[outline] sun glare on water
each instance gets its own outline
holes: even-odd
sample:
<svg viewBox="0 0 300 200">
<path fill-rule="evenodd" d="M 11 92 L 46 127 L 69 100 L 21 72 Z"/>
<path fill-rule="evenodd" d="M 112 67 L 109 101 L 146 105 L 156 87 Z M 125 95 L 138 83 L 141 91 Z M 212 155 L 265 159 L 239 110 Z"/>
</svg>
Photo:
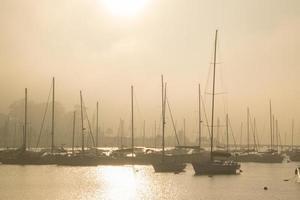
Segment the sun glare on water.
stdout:
<svg viewBox="0 0 300 200">
<path fill-rule="evenodd" d="M 93 176 L 96 181 L 96 190 L 93 195 L 97 197 L 97 199 L 120 199 L 124 200 L 129 199 L 127 200 L 136 199 L 143 199 L 142 196 L 147 195 L 152 200 L 151 193 L 147 186 L 149 184 L 149 175 L 143 171 L 139 173 L 139 167 L 133 166 L 103 166 L 98 168 L 98 169 Z"/>
<path fill-rule="evenodd" d="M 114 15 L 121 16 L 133 16 L 141 12 L 147 2 L 147 0 L 103 0 L 104 5 L 105 5 L 110 12 Z"/>
</svg>

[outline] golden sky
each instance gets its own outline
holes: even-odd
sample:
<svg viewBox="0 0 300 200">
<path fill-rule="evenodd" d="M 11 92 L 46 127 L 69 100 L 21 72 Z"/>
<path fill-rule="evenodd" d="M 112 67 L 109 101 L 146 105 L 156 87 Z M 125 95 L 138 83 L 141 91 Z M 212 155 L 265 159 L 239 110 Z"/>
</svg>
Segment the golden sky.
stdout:
<svg viewBox="0 0 300 200">
<path fill-rule="evenodd" d="M 168 96 L 179 128 L 181 127 L 183 118 L 187 118 L 188 131 L 195 136 L 197 115 L 197 84 L 201 83 L 203 91 L 210 92 L 210 79 L 208 79 L 212 58 L 215 28 L 219 30 L 217 84 L 217 91 L 227 93 L 216 98 L 225 99 L 225 112 L 229 112 L 234 128 L 238 132 L 241 121 L 246 122 L 246 107 L 250 106 L 251 115 L 256 116 L 259 131 L 267 141 L 268 133 L 268 100 L 272 99 L 274 112 L 278 118 L 281 133 L 290 132 L 291 119 L 295 117 L 296 131 L 300 132 L 300 112 L 299 108 L 300 96 L 300 38 L 300 0 L 294 0 L 162 0 L 146 0 L 139 6 L 135 0 L 123 0 L 132 5 L 124 10 L 125 5 L 110 5 L 104 0 L 0 0 L 0 64 L 1 68 L 0 81 L 1 100 L 0 111 L 6 113 L 11 102 L 23 98 L 24 86 L 29 88 L 29 98 L 37 102 L 46 100 L 52 76 L 56 77 L 57 101 L 62 102 L 70 111 L 79 101 L 79 89 L 83 90 L 84 97 L 92 113 L 98 99 L 103 123 L 115 127 L 121 117 L 129 121 L 130 107 L 130 85 L 134 84 L 137 103 L 137 127 L 144 118 L 152 125 L 155 119 L 159 121 L 160 107 L 160 75 L 164 73 L 165 79 L 168 83 Z M 223 119 L 224 111 L 220 106 L 216 115 Z"/>
</svg>

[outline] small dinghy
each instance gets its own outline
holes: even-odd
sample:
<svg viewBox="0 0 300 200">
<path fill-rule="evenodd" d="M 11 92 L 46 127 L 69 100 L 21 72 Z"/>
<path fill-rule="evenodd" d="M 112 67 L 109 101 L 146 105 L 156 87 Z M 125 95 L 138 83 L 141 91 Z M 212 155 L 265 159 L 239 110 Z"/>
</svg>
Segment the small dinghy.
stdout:
<svg viewBox="0 0 300 200">
<path fill-rule="evenodd" d="M 300 167 L 296 168 L 295 170 L 296 182 L 299 182 L 300 184 Z"/>
</svg>

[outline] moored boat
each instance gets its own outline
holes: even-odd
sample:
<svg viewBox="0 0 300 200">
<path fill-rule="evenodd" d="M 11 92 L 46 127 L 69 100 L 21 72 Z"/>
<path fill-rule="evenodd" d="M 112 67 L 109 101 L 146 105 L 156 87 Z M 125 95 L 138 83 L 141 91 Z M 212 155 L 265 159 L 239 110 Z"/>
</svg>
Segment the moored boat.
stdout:
<svg viewBox="0 0 300 200">
<path fill-rule="evenodd" d="M 295 162 L 299 162 L 300 160 L 300 150 L 294 149 L 294 150 L 287 153 L 287 155 L 288 155 L 290 160 Z"/>
<path fill-rule="evenodd" d="M 186 164 L 182 162 L 175 159 L 174 155 L 170 154 L 172 155 L 166 156 L 165 153 L 165 126 L 166 122 L 165 120 L 166 102 L 166 83 L 164 83 L 163 76 L 161 76 L 162 90 L 162 149 L 161 154 L 158 158 L 151 161 L 152 163 L 153 169 L 154 167 L 155 172 L 175 172 L 175 173 L 179 172 L 183 172 L 186 166 Z"/>
<path fill-rule="evenodd" d="M 297 180 L 295 181 L 300 182 L 300 167 L 298 167 L 295 169 L 295 173 Z"/>
<path fill-rule="evenodd" d="M 97 157 L 96 157 L 92 155 L 82 153 L 78 153 L 80 154 L 72 155 L 69 154 L 62 157 L 59 157 L 56 162 L 58 166 L 59 165 L 74 166 L 96 166 L 98 165 L 98 161 Z"/>
<path fill-rule="evenodd" d="M 266 163 L 282 163 L 284 159 L 284 157 L 276 152 L 252 152 L 250 153 L 245 153 L 237 154 L 237 158 L 239 162 L 249 162 Z"/>
<path fill-rule="evenodd" d="M 211 140 L 210 145 L 211 143 L 210 150 L 210 159 L 206 160 L 207 161 L 202 161 L 199 159 L 198 161 L 192 162 L 192 165 L 196 175 L 204 175 L 231 174 L 236 174 L 240 172 L 240 164 L 234 161 L 231 161 L 227 159 L 232 155 L 230 153 L 226 152 L 221 152 L 215 151 L 213 150 L 214 132 L 214 106 L 215 88 L 216 56 L 217 38 L 218 30 L 216 30 L 214 48 L 214 54 L 213 71 L 212 104 L 211 125 L 211 130 L 210 128 L 211 133 L 210 137 Z M 226 118 L 228 119 L 228 115 Z"/>
<path fill-rule="evenodd" d="M 212 161 L 196 163 L 192 163 L 196 175 L 213 175 L 224 174 L 222 175 L 231 174 L 239 174 L 240 172 L 240 164 L 236 162 L 232 161 L 224 161 L 218 160 L 214 160 Z"/>
<path fill-rule="evenodd" d="M 41 152 L 28 151 L 23 149 L 24 148 L 21 148 L 17 150 L 8 154 L 2 158 L 1 162 L 3 163 L 1 164 L 9 164 L 22 165 L 35 164 L 40 164 Z"/>
<path fill-rule="evenodd" d="M 159 161 L 161 162 L 154 163 L 156 162 L 152 163 L 153 169 L 154 167 L 155 172 L 175 172 L 173 173 L 183 172 L 186 166 L 186 164 L 184 163 L 178 163 L 163 161 Z"/>
<path fill-rule="evenodd" d="M 227 152 L 219 151 L 215 151 L 211 153 L 211 158 L 205 161 L 193 162 L 192 161 L 192 165 L 196 175 L 209 175 L 228 174 L 238 174 L 241 172 L 240 167 L 240 163 L 237 162 L 233 160 L 230 160 L 231 154 Z"/>
</svg>

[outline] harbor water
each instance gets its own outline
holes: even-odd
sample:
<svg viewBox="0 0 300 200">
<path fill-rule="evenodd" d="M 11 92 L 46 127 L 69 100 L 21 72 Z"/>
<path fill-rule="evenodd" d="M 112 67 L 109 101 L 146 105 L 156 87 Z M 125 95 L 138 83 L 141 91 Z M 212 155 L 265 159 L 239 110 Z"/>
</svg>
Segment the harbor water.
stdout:
<svg viewBox="0 0 300 200">
<path fill-rule="evenodd" d="M 169 200 L 184 199 L 223 200 L 248 200 L 257 199 L 272 200 L 276 199 L 289 200 L 299 200 L 300 196 L 300 183 L 296 183 L 294 171 L 300 163 L 293 163 L 271 164 L 264 164 L 248 163 L 242 164 L 242 168 L 243 172 L 239 175 L 197 176 L 195 176 L 191 165 L 188 165 L 185 172 L 180 174 L 168 173 L 155 173 L 152 166 L 144 166 L 140 165 L 132 166 L 108 166 L 86 167 L 70 167 L 50 165 L 42 166 L 32 166 L 0 165 L 0 199 L 7 200 L 69 200 L 130 199 L 165 199 Z"/>
</svg>

